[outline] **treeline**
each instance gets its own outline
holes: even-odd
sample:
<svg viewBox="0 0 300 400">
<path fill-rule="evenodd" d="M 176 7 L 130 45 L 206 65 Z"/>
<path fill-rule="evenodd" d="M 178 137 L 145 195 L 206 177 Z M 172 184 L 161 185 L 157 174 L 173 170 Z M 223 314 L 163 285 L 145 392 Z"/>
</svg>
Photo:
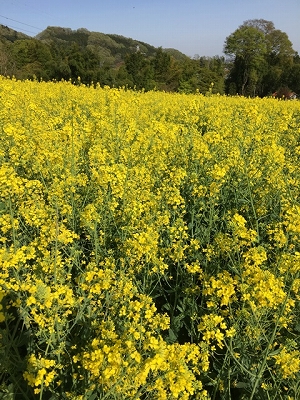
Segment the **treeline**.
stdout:
<svg viewBox="0 0 300 400">
<path fill-rule="evenodd" d="M 14 76 L 18 79 L 66 80 L 77 81 L 79 76 L 81 82 L 87 84 L 99 82 L 102 86 L 127 87 L 148 90 L 154 89 L 186 93 L 206 92 L 265 96 L 286 87 L 300 94 L 300 58 L 293 50 L 289 41 L 280 41 L 283 36 L 272 34 L 277 44 L 276 55 L 272 46 L 257 49 L 250 48 L 254 43 L 248 43 L 249 49 L 245 48 L 245 37 L 240 38 L 243 34 L 249 37 L 248 26 L 238 36 L 235 31 L 226 41 L 224 51 L 231 58 L 219 57 L 204 57 L 196 56 L 192 59 L 174 49 L 156 48 L 145 43 L 117 35 L 111 35 L 80 29 L 74 31 L 67 28 L 49 27 L 34 38 L 24 35 L 0 24 L 0 75 Z M 252 42 L 262 35 L 261 26 L 249 26 L 254 31 L 250 37 Z M 276 30 L 272 24 L 268 31 Z M 251 53 L 260 53 L 256 58 Z M 286 40 L 287 35 L 281 32 Z M 243 43 L 244 48 L 238 48 Z"/>
<path fill-rule="evenodd" d="M 175 49 L 168 49 L 156 48 L 141 42 L 115 35 L 107 35 L 82 29 L 75 31 L 63 28 L 49 27 L 35 38 L 14 35 L 8 28 L 2 27 L 0 47 L 0 74 L 14 76 L 19 79 L 68 80 L 76 81 L 79 76 L 82 83 L 98 82 L 102 85 L 106 85 L 118 87 L 127 86 L 132 88 L 150 90 L 155 88 L 159 90 L 186 92 L 194 92 L 198 90 L 204 93 L 208 91 L 212 82 L 214 83 L 214 92 L 224 93 L 225 65 L 225 57 L 191 59 Z"/>
</svg>

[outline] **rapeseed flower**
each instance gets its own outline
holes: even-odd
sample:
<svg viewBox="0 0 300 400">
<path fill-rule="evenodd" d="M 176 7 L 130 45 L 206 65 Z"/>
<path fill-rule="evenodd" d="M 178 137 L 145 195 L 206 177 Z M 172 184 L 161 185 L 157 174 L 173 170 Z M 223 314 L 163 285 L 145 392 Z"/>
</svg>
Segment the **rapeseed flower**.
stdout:
<svg viewBox="0 0 300 400">
<path fill-rule="evenodd" d="M 289 345 L 290 338 L 298 335 L 300 287 L 299 226 L 299 102 L 276 102 L 271 99 L 249 99 L 238 97 L 187 95 L 153 92 L 145 93 L 96 85 L 86 86 L 69 82 L 25 82 L 0 77 L 0 128 L 2 133 L 0 147 L 0 333 L 1 372 L 6 386 L 18 393 L 25 390 L 29 398 L 55 396 L 73 399 L 100 398 L 206 399 L 230 393 L 232 382 L 254 382 L 254 389 L 243 384 L 235 388 L 241 397 L 262 396 L 295 398 L 299 372 L 299 347 Z"/>
</svg>

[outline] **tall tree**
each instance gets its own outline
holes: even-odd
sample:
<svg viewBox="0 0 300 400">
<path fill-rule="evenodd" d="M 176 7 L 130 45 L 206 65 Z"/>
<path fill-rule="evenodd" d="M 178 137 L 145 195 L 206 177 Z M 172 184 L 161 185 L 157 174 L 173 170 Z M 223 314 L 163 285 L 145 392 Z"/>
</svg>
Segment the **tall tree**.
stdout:
<svg viewBox="0 0 300 400">
<path fill-rule="evenodd" d="M 141 90 L 141 89 L 150 90 L 154 88 L 155 86 L 153 69 L 148 58 L 146 58 L 144 54 L 138 50 L 134 53 L 128 54 L 125 60 L 125 66 L 127 71 L 129 75 L 130 80 L 135 84 L 136 89 Z"/>
<path fill-rule="evenodd" d="M 284 62 L 291 63 L 295 53 L 293 49 L 292 44 L 288 37 L 287 33 L 280 31 L 282 30 L 275 29 L 273 22 L 262 19 L 254 19 L 252 20 L 248 20 L 243 23 L 243 26 L 250 26 L 259 30 L 263 33 L 266 41 L 267 47 L 267 51 L 268 55 L 274 60 L 278 60 Z"/>
<path fill-rule="evenodd" d="M 163 51 L 161 46 L 159 47 L 156 52 L 154 57 L 152 60 L 152 64 L 154 72 L 154 77 L 156 82 L 158 86 L 158 88 L 161 84 L 166 85 L 169 75 L 169 71 L 171 64 L 171 57 L 168 53 Z"/>
<path fill-rule="evenodd" d="M 234 32 L 228 37 L 227 36 L 224 49 L 224 53 L 233 59 L 233 68 L 231 72 L 230 80 L 234 80 L 236 84 L 239 93 L 243 95 L 247 94 L 251 95 L 255 95 L 256 87 L 260 77 L 262 75 L 265 68 L 265 59 L 267 52 L 267 44 L 263 33 L 259 30 L 251 26 L 242 26 Z"/>
<path fill-rule="evenodd" d="M 289 39 L 287 34 L 275 28 L 273 22 L 262 19 L 246 20 L 238 29 L 225 39 L 224 53 L 230 57 L 232 62 L 230 72 L 227 81 L 227 88 L 231 87 L 235 87 L 238 92 L 243 95 L 266 95 L 277 89 L 279 86 L 286 85 L 285 78 L 286 71 L 293 63 L 295 52 Z"/>
</svg>

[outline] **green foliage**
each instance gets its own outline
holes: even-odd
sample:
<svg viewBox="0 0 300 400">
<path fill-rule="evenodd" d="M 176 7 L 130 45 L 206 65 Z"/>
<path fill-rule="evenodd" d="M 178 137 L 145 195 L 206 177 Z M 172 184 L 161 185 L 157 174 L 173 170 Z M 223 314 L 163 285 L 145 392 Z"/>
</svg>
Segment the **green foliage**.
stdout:
<svg viewBox="0 0 300 400">
<path fill-rule="evenodd" d="M 16 64 L 14 59 L 12 55 L 12 45 L 11 43 L 4 40 L 0 40 L 0 75 L 7 76 L 7 75 L 11 76 L 15 74 L 16 70 Z"/>
<path fill-rule="evenodd" d="M 181 69 L 180 79 L 179 92 L 188 93 L 192 93 L 199 92 L 205 94 L 211 89 L 213 94 L 224 94 L 224 84 L 225 64 L 225 60 L 217 57 L 209 58 L 202 57 L 198 59 L 186 59 L 181 65 L 182 71 Z"/>
<path fill-rule="evenodd" d="M 150 90 L 155 87 L 155 83 L 153 79 L 154 77 L 154 73 L 153 68 L 149 61 L 149 59 L 144 56 L 140 51 L 136 51 L 135 53 L 129 54 L 126 58 L 125 62 L 125 66 L 129 76 L 134 84 L 135 88 L 139 90 L 143 89 Z"/>
<path fill-rule="evenodd" d="M 207 58 L 204 64 L 195 59 L 192 60 L 177 50 L 171 49 L 154 48 L 148 44 L 118 35 L 109 35 L 97 32 L 91 32 L 82 28 L 74 31 L 68 28 L 48 27 L 34 39 L 17 35 L 8 28 L 2 30 L 3 36 L 0 51 L 0 70 L 3 75 L 14 75 L 19 79 L 67 80 L 76 81 L 79 75 L 82 83 L 89 84 L 99 82 L 102 86 L 129 87 L 147 90 L 157 89 L 167 91 L 177 91 L 187 93 L 201 92 L 206 93 L 214 82 L 213 93 L 224 93 L 224 80 L 225 62 L 224 58 Z M 5 38 L 15 37 L 14 41 L 10 42 Z"/>
<path fill-rule="evenodd" d="M 239 92 L 243 95 L 248 94 L 255 95 L 255 88 L 258 82 L 260 76 L 263 71 L 264 67 L 265 56 L 267 52 L 267 48 L 263 33 L 253 27 L 242 26 L 227 38 L 224 53 L 234 58 L 234 64 L 235 80 L 237 80 Z"/>
<path fill-rule="evenodd" d="M 175 59 L 177 61 L 183 61 L 189 58 L 189 57 L 184 54 L 178 50 L 177 49 L 169 48 L 164 48 L 163 51 L 171 56 L 171 58 Z"/>
<path fill-rule="evenodd" d="M 68 80 L 75 82 L 80 75 L 81 82 L 88 85 L 99 82 L 101 86 L 128 87 L 147 90 L 155 89 L 171 92 L 189 93 L 240 94 L 251 96 L 261 96 L 270 95 L 281 87 L 287 86 L 297 93 L 300 92 L 299 56 L 295 53 L 287 34 L 276 29 L 271 21 L 259 19 L 246 21 L 226 39 L 224 51 L 231 58 L 227 60 L 223 57 L 206 57 L 197 55 L 192 59 L 175 49 L 156 48 L 146 43 L 119 35 L 91 32 L 83 28 L 76 30 L 58 27 L 48 27 L 33 39 L 0 24 L 0 74 L 14 76 L 19 79 Z"/>
<path fill-rule="evenodd" d="M 294 63 L 283 75 L 289 87 L 294 89 L 293 90 L 298 94 L 300 94 L 300 63 Z"/>
<path fill-rule="evenodd" d="M 35 61 L 41 64 L 46 63 L 51 59 L 51 55 L 49 47 L 41 42 L 35 39 L 26 39 L 24 40 L 19 40 L 15 41 L 12 48 L 13 50 L 13 54 L 17 62 L 17 67 L 22 67 L 27 64 L 31 62 Z"/>
<path fill-rule="evenodd" d="M 273 22 L 259 19 L 245 21 L 237 30 L 227 37 L 225 42 L 224 51 L 231 59 L 232 63 L 229 74 L 226 80 L 227 92 L 234 95 L 233 90 L 242 95 L 253 96 L 257 95 L 262 96 L 269 95 L 281 86 L 286 85 L 288 80 L 286 75 L 286 71 L 291 69 L 293 64 L 295 52 L 289 39 L 287 34 L 279 30 L 275 29 Z"/>
<path fill-rule="evenodd" d="M 20 32 L 14 30 L 6 26 L 0 24 L 0 34 L 1 40 L 5 39 L 4 40 L 12 43 L 17 40 L 26 39 L 30 39 L 30 36 L 24 34 Z"/>
<path fill-rule="evenodd" d="M 164 50 L 160 47 L 159 47 L 156 52 L 155 56 L 152 61 L 152 63 L 154 71 L 155 80 L 158 82 L 166 82 L 168 78 L 169 74 L 169 71 L 171 63 L 171 58 L 169 54 L 163 51 Z"/>
</svg>

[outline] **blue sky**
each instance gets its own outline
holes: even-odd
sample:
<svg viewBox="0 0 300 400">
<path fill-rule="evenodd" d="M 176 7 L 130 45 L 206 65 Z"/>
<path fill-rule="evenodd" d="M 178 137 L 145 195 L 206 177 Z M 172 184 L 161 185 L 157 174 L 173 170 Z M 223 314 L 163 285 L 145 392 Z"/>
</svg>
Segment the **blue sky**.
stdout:
<svg viewBox="0 0 300 400">
<path fill-rule="evenodd" d="M 259 18 L 273 21 L 275 27 L 287 33 L 296 51 L 300 54 L 300 0 L 152 0 L 46 0 L 0 0 L 0 23 L 12 27 L 33 37 L 48 26 L 60 26 L 74 29 L 83 28 L 93 31 L 118 34 L 148 43 L 156 47 L 175 48 L 192 57 L 196 54 L 203 56 L 223 55 L 223 48 L 226 37 L 236 30 L 245 20 Z"/>
</svg>

